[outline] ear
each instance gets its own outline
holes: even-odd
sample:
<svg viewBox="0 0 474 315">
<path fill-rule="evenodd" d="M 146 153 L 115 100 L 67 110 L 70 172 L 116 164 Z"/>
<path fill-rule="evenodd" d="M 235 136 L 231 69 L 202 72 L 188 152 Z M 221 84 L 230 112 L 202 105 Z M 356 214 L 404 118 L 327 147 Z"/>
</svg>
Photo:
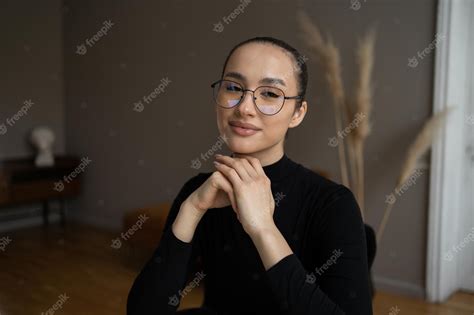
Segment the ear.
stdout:
<svg viewBox="0 0 474 315">
<path fill-rule="evenodd" d="M 289 125 L 289 128 L 293 128 L 299 125 L 303 120 L 306 114 L 307 110 L 307 102 L 305 101 L 304 100 L 298 110 L 297 108 L 294 112 Z"/>
</svg>

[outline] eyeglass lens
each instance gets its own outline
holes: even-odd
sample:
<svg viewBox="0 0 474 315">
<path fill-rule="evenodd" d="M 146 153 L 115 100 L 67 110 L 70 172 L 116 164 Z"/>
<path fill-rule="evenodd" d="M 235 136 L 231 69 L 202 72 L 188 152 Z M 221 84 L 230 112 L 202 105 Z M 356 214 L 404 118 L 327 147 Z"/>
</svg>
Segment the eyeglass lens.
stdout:
<svg viewBox="0 0 474 315">
<path fill-rule="evenodd" d="M 282 90 L 273 87 L 261 86 L 256 89 L 254 93 L 254 101 L 259 111 L 260 111 L 264 114 L 271 115 L 279 111 L 283 105 L 285 96 Z M 241 85 L 231 81 L 224 80 L 214 86 L 214 95 L 217 105 L 227 108 L 231 108 L 239 104 L 244 95 L 244 90 Z"/>
</svg>

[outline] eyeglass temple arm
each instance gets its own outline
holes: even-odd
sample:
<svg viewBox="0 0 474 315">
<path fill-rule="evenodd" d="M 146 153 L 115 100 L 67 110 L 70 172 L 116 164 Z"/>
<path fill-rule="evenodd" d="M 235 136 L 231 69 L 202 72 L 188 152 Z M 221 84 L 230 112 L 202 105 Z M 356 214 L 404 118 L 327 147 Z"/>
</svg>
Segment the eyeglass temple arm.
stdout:
<svg viewBox="0 0 474 315">
<path fill-rule="evenodd" d="M 212 88 L 218 83 L 223 80 L 221 79 L 211 84 L 210 87 L 212 87 Z"/>
</svg>

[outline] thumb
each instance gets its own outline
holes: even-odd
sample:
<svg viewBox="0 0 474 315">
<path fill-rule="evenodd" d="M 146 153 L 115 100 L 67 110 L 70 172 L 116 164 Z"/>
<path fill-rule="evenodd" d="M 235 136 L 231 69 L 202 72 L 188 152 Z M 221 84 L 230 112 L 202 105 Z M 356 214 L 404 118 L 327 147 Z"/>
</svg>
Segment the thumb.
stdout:
<svg viewBox="0 0 474 315">
<path fill-rule="evenodd" d="M 220 189 L 227 193 L 227 195 L 231 203 L 232 207 L 236 212 L 237 208 L 237 207 L 235 198 L 232 185 L 231 184 L 223 174 L 218 171 L 218 173 L 222 176 L 219 176 L 217 182 L 219 189 Z"/>
</svg>

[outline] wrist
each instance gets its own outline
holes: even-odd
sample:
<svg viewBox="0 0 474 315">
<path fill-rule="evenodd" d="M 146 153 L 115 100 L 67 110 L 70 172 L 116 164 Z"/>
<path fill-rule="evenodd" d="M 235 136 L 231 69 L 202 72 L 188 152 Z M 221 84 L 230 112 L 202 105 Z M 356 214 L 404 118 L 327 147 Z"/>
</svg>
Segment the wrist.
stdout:
<svg viewBox="0 0 474 315">
<path fill-rule="evenodd" d="M 260 256 L 266 271 L 268 270 L 273 266 L 283 259 L 285 257 L 292 254 L 293 252 L 289 245 L 275 224 L 266 227 L 257 231 L 250 236 Z"/>
<path fill-rule="evenodd" d="M 198 213 L 204 213 L 208 210 L 206 209 L 201 207 L 199 201 L 195 192 L 192 192 L 185 201 L 186 202 L 188 203 L 191 208 L 193 208 L 194 211 Z"/>
<path fill-rule="evenodd" d="M 195 209 L 191 203 L 187 199 L 182 202 L 180 209 L 175 220 L 172 225 L 172 230 L 175 236 L 182 241 L 187 243 L 191 242 L 195 231 L 204 213 L 199 211 Z"/>
<path fill-rule="evenodd" d="M 274 236 L 276 233 L 280 233 L 273 221 L 261 227 L 254 228 L 249 234 L 250 237 L 254 240 L 262 240 L 262 239 Z"/>
<path fill-rule="evenodd" d="M 197 206 L 197 204 L 194 199 L 194 195 L 192 193 L 188 198 L 184 200 L 181 206 L 181 210 L 186 213 L 190 216 L 200 219 L 201 219 L 207 210 L 208 209 L 202 209 Z"/>
</svg>

